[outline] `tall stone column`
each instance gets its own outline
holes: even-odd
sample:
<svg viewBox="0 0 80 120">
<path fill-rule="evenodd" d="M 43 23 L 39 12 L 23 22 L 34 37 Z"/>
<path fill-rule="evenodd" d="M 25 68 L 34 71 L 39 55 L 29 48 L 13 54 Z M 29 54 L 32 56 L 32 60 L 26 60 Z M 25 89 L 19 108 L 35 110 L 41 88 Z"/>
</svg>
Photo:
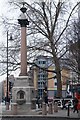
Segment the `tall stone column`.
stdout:
<svg viewBox="0 0 80 120">
<path fill-rule="evenodd" d="M 18 20 L 19 23 L 21 27 L 21 72 L 19 76 L 15 79 L 14 85 L 12 89 L 12 102 L 13 110 L 12 108 L 13 112 L 13 115 L 15 110 L 17 114 L 21 114 L 19 115 L 26 113 L 24 114 L 28 114 L 31 110 L 31 106 L 34 99 L 33 99 L 35 96 L 35 90 L 33 84 L 33 80 L 32 82 L 31 76 L 27 75 L 27 49 L 26 34 L 26 28 L 28 24 L 29 26 L 29 21 L 27 20 L 25 15 L 26 9 L 24 6 L 24 5 L 23 3 L 23 7 L 20 9 L 22 13 L 21 14 L 19 19 Z"/>
<path fill-rule="evenodd" d="M 20 10 L 21 10 L 22 14 L 21 14 L 19 19 L 18 20 L 19 23 L 21 27 L 21 69 L 20 76 L 26 76 L 27 74 L 27 48 L 26 35 L 26 26 L 29 25 L 29 22 L 26 18 L 26 14 L 25 16 L 26 10 L 27 9 L 23 6 Z"/>
</svg>

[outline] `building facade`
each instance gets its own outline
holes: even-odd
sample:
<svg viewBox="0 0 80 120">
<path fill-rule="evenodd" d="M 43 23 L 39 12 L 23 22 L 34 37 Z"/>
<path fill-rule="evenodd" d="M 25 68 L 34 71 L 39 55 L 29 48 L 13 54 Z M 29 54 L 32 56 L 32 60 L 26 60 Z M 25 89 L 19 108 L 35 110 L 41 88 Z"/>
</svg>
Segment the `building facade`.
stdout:
<svg viewBox="0 0 80 120">
<path fill-rule="evenodd" d="M 43 92 L 45 84 L 47 87 L 48 85 L 48 71 L 47 73 L 48 67 L 48 59 L 50 58 L 43 56 L 38 56 L 36 60 L 34 61 L 37 66 L 36 67 L 36 71 L 34 75 L 34 86 L 36 86 L 37 92 L 39 97 L 42 98 L 43 96 Z M 37 82 L 37 83 L 36 84 L 36 82 Z"/>
<path fill-rule="evenodd" d="M 57 80 L 55 76 L 57 75 L 53 72 L 51 71 L 55 71 L 55 65 L 54 65 L 51 57 L 45 56 L 38 56 L 34 62 L 35 64 L 35 66 L 32 66 L 33 75 L 32 75 L 33 77 L 32 78 L 34 82 L 34 86 L 36 91 L 36 96 L 39 96 L 41 99 L 43 96 L 44 85 L 48 86 L 47 87 L 48 93 L 48 97 L 51 98 L 52 98 L 56 97 L 57 87 Z M 63 97 L 66 97 L 66 84 L 70 77 L 70 75 L 69 68 L 68 70 L 65 66 L 64 68 L 63 66 L 61 74 L 62 78 L 61 76 L 62 84 L 62 93 Z"/>
<path fill-rule="evenodd" d="M 11 99 L 12 95 L 12 88 L 14 84 L 15 79 L 13 75 L 10 75 L 8 78 L 8 95 Z M 4 80 L 2 83 L 2 88 L 3 92 L 2 90 L 3 94 L 3 99 L 5 99 L 7 91 L 7 80 Z"/>
</svg>

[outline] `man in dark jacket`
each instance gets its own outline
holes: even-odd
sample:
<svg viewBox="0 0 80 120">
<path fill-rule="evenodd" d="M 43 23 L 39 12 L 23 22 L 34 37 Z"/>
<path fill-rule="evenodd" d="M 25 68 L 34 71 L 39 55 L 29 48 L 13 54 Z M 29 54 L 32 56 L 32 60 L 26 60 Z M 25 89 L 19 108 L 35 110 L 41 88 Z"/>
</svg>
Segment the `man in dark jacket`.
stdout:
<svg viewBox="0 0 80 120">
<path fill-rule="evenodd" d="M 47 87 L 45 85 L 45 88 L 43 92 L 43 100 L 47 105 L 48 103 L 48 98 Z"/>
</svg>

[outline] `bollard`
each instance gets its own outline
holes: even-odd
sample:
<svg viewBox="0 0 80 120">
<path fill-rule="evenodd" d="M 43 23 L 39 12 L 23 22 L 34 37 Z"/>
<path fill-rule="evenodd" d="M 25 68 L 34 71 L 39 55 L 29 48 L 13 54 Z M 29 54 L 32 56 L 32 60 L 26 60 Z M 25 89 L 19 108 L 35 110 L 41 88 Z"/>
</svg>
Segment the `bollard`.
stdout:
<svg viewBox="0 0 80 120">
<path fill-rule="evenodd" d="M 67 116 L 70 116 L 70 105 L 68 104 Z"/>
<path fill-rule="evenodd" d="M 54 112 L 58 112 L 58 105 L 56 101 L 54 104 Z"/>
<path fill-rule="evenodd" d="M 9 110 L 9 102 L 6 102 L 6 110 Z"/>
<path fill-rule="evenodd" d="M 53 114 L 53 109 L 52 102 L 49 103 L 48 114 Z"/>
<path fill-rule="evenodd" d="M 33 99 L 31 101 L 31 109 L 36 109 L 36 101 L 37 100 Z"/>
<path fill-rule="evenodd" d="M 42 105 L 42 115 L 47 115 L 47 110 L 46 103 L 43 102 Z"/>
<path fill-rule="evenodd" d="M 12 113 L 13 115 L 17 115 L 17 103 L 12 103 Z"/>
</svg>

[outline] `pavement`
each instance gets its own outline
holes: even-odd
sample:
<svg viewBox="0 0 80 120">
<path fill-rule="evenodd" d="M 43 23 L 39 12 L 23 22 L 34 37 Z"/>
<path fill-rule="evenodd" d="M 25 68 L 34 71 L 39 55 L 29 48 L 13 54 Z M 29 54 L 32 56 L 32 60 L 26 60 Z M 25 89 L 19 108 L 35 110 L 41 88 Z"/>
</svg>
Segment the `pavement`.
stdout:
<svg viewBox="0 0 80 120">
<path fill-rule="evenodd" d="M 74 114 L 72 109 L 71 108 L 68 115 L 68 110 L 64 109 L 65 110 L 59 109 L 58 112 L 54 112 L 54 111 L 53 109 L 53 114 L 48 114 L 47 112 L 47 116 L 59 117 L 63 117 L 66 118 L 64 117 L 76 118 L 80 118 L 80 114 L 76 112 Z M 42 111 L 39 112 L 38 110 L 36 111 L 41 114 L 38 115 L 42 115 L 40 112 Z"/>
<path fill-rule="evenodd" d="M 65 109 L 63 110 L 59 108 L 58 111 L 59 112 L 54 112 L 54 111 L 53 109 L 53 114 L 48 114 L 48 111 L 46 116 L 45 114 L 45 116 L 59 117 L 63 117 L 66 118 L 67 117 L 72 118 L 76 119 L 74 118 L 79 118 L 79 120 L 80 120 L 80 110 L 79 113 L 75 113 L 77 112 L 73 113 L 73 111 L 71 108 L 68 115 L 68 110 Z M 26 115 L 31 116 L 43 116 L 42 113 L 42 109 L 37 109 L 39 108 L 31 110 L 26 114 L 26 112 L 25 112 L 21 114 L 21 113 L 16 116 L 28 116 Z M 8 110 L 6 110 L 6 106 L 3 104 L 4 105 L 0 105 L 0 115 L 5 116 L 10 116 L 13 114 L 11 112 L 11 107 L 9 107 L 10 109 Z"/>
</svg>

